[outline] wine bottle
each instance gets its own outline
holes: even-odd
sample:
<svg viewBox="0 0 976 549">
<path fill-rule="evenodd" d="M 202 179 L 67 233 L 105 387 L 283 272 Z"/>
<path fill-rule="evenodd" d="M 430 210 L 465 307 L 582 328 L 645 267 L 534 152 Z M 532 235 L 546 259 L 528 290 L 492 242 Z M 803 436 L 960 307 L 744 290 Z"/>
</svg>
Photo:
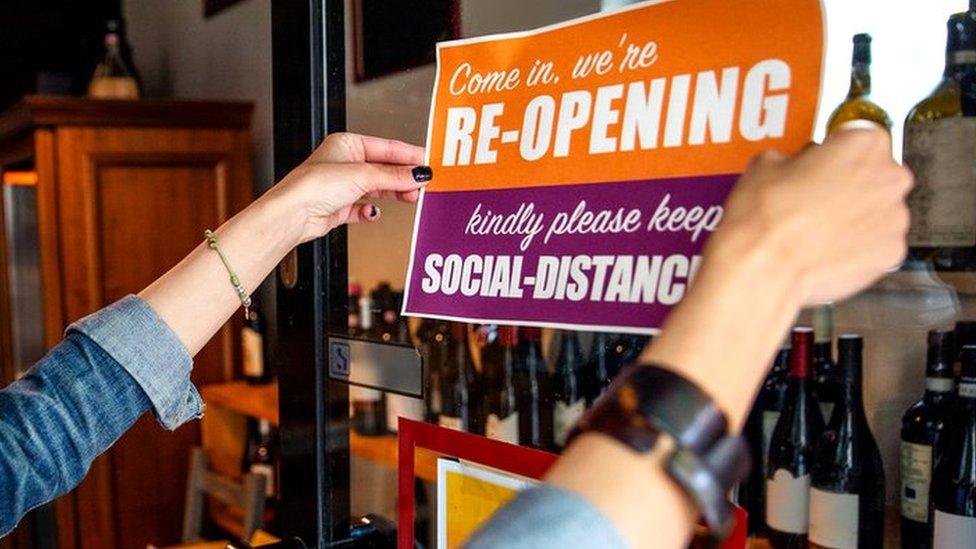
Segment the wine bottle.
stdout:
<svg viewBox="0 0 976 549">
<path fill-rule="evenodd" d="M 374 293 L 374 307 L 379 308 L 377 339 L 386 343 L 393 343 L 405 345 L 410 343 L 409 335 L 406 324 L 398 313 L 399 307 L 400 293 L 392 290 L 388 283 L 381 283 Z M 385 396 L 385 412 L 386 430 L 391 433 L 398 432 L 399 418 L 402 417 L 416 421 L 424 420 L 425 405 L 423 399 L 387 392 Z"/>
<path fill-rule="evenodd" d="M 825 423 L 831 418 L 833 408 L 840 398 L 840 389 L 836 375 L 833 354 L 833 305 L 828 303 L 816 306 L 813 310 L 814 344 L 813 372 L 814 378 L 814 394 L 823 415 Z"/>
<path fill-rule="evenodd" d="M 943 435 L 942 454 L 937 461 L 932 487 L 933 549 L 972 547 L 976 537 L 976 346 L 964 346 L 961 352 L 962 369 L 957 392 L 958 406 Z"/>
<path fill-rule="evenodd" d="M 553 437 L 556 450 L 564 447 L 569 432 L 586 409 L 586 400 L 582 390 L 581 376 L 583 360 L 582 350 L 576 332 L 565 330 L 561 332 L 560 345 L 556 363 L 554 394 L 553 429 Z"/>
<path fill-rule="evenodd" d="M 954 341 L 954 332 L 950 330 L 933 330 L 928 333 L 928 345 L 924 397 L 907 409 L 902 419 L 900 457 L 900 502 L 902 547 L 925 549 L 929 547 L 931 535 L 929 516 L 929 498 L 933 469 L 939 455 L 940 439 L 944 430 L 952 415 L 955 401 L 955 380 L 953 368 L 956 353 Z"/>
<path fill-rule="evenodd" d="M 601 332 L 594 333 L 586 367 L 587 379 L 584 390 L 587 400 L 587 404 L 591 405 L 603 394 L 615 375 L 619 372 L 623 365 L 622 355 L 623 345 L 618 346 L 609 334 Z"/>
<path fill-rule="evenodd" d="M 787 390 L 790 348 L 790 336 L 787 334 L 780 349 L 777 353 L 750 411 L 743 429 L 754 463 L 749 476 L 739 487 L 737 502 L 747 510 L 749 519 L 748 530 L 750 534 L 762 533 L 765 528 L 765 481 L 768 470 L 768 452 L 772 434 L 785 402 Z"/>
<path fill-rule="evenodd" d="M 360 312 L 360 300 L 362 296 L 362 289 L 360 285 L 356 283 L 349 284 L 348 297 L 348 333 L 350 337 L 358 337 L 362 335 L 362 324 Z"/>
<path fill-rule="evenodd" d="M 976 149 L 976 25 L 972 12 L 953 14 L 947 22 L 946 63 L 943 78 L 932 92 L 912 108 L 906 117 L 903 144 L 903 161 L 915 174 L 915 185 L 908 199 L 911 216 L 911 226 L 908 234 L 909 256 L 905 266 L 924 269 L 927 264 L 941 271 L 969 271 L 976 268 L 976 206 L 971 198 L 976 192 L 976 168 L 974 168 L 972 150 Z"/>
<path fill-rule="evenodd" d="M 519 413 L 517 407 L 514 377 L 518 341 L 516 328 L 511 326 L 500 326 L 497 330 L 497 342 L 501 351 L 496 359 L 485 364 L 486 372 L 493 371 L 490 377 L 493 381 L 485 384 L 489 397 L 486 401 L 486 437 L 514 444 L 519 444 Z"/>
<path fill-rule="evenodd" d="M 265 329 L 262 315 L 256 307 L 251 307 L 248 312 L 241 330 L 241 336 L 243 373 L 246 381 L 251 384 L 265 384 L 271 381 L 272 377 L 268 364 L 264 342 Z"/>
<path fill-rule="evenodd" d="M 854 548 L 872 549 L 883 547 L 884 527 L 885 480 L 880 451 L 868 424 L 862 397 L 862 357 L 863 339 L 857 335 L 842 335 L 838 341 L 839 372 L 837 377 L 841 391 L 840 398 L 834 408 L 831 419 L 819 441 L 811 474 L 809 539 L 810 547 L 839 549 Z"/>
<path fill-rule="evenodd" d="M 94 73 L 88 85 L 88 96 L 96 98 L 127 99 L 136 99 L 140 96 L 139 83 L 134 68 L 126 58 L 123 51 L 124 47 L 121 21 L 112 19 L 106 22 L 104 38 L 104 52 L 96 65 Z"/>
<path fill-rule="evenodd" d="M 864 33 L 854 35 L 850 85 L 847 96 L 844 101 L 837 106 L 828 119 L 827 128 L 827 134 L 832 133 L 845 123 L 855 120 L 864 120 L 875 123 L 890 131 L 892 123 L 885 110 L 870 100 L 871 86 L 870 66 L 871 62 L 871 35 Z"/>
<path fill-rule="evenodd" d="M 813 464 L 815 447 L 823 431 L 823 417 L 814 399 L 809 379 L 813 350 L 813 331 L 809 328 L 794 328 L 791 337 L 790 371 L 786 403 L 774 430 L 769 452 L 769 471 L 766 478 L 766 523 L 771 545 L 775 548 L 798 548 L 806 546 L 809 518 L 810 475 Z"/>
<path fill-rule="evenodd" d="M 546 365 L 542 355 L 541 344 L 541 329 L 528 327 L 521 329 L 521 337 L 515 378 L 518 398 L 520 443 L 537 449 L 549 450 L 552 446 L 552 428 L 553 424 L 552 401 Z"/>
<path fill-rule="evenodd" d="M 352 427 L 355 432 L 364 436 L 379 436 L 385 434 L 385 413 L 383 405 L 383 393 L 375 389 L 353 385 L 349 385 L 349 397 L 352 408 Z M 370 296 L 364 294 L 359 301 L 361 332 L 368 337 L 372 337 L 375 332 L 374 327 L 373 302 Z"/>
<path fill-rule="evenodd" d="M 976 345 L 976 321 L 968 320 L 961 320 L 956 322 L 954 329 L 955 341 L 955 349 L 953 365 L 953 371 L 955 378 L 959 378 L 961 371 L 961 349 L 968 345 Z"/>
<path fill-rule="evenodd" d="M 426 379 L 426 413 L 429 421 L 436 423 L 442 411 L 443 393 L 444 388 L 443 377 L 447 367 L 448 354 L 448 326 L 445 322 L 428 320 L 423 323 L 418 331 L 418 336 L 421 342 L 421 352 L 424 359 Z"/>
<path fill-rule="evenodd" d="M 477 401 L 472 394 L 472 388 L 474 384 L 474 370 L 468 340 L 468 332 L 467 325 L 462 323 L 452 323 L 451 328 L 451 336 L 448 343 L 448 360 L 443 380 L 444 386 L 444 400 L 442 404 L 443 408 L 438 420 L 439 426 L 462 431 L 476 432 L 474 409 L 477 405 Z"/>
<path fill-rule="evenodd" d="M 277 445 L 270 422 L 265 419 L 249 419 L 247 446 L 244 456 L 244 472 L 263 476 L 265 480 L 265 523 L 272 523 L 278 497 L 278 480 Z"/>
</svg>

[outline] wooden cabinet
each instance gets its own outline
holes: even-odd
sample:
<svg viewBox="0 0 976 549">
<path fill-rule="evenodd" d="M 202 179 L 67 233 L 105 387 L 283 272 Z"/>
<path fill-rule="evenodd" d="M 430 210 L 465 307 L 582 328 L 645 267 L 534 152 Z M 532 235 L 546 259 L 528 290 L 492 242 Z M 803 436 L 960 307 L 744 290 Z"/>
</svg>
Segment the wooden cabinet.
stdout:
<svg viewBox="0 0 976 549">
<path fill-rule="evenodd" d="M 150 100 L 122 101 L 30 96 L 0 117 L 0 166 L 9 185 L 33 187 L 26 199 L 36 207 L 36 230 L 35 269 L 11 258 L 31 256 L 13 248 L 31 238 L 12 237 L 9 219 L 7 237 L 0 240 L 0 286 L 0 377 L 6 385 L 24 368 L 14 327 L 30 323 L 19 319 L 17 300 L 30 290 L 29 276 L 40 286 L 39 329 L 46 348 L 58 343 L 67 324 L 141 288 L 168 270 L 203 239 L 203 230 L 216 227 L 248 203 L 252 195 L 249 130 L 251 105 L 241 103 Z M 56 503 L 60 548 L 141 547 L 175 542 L 179 538 L 189 449 L 200 441 L 199 427 L 193 423 L 173 432 L 164 431 L 148 413 L 93 465 L 84 483 Z M 192 380 L 199 385 L 229 380 L 234 376 L 237 329 L 228 323 L 196 357 Z M 25 218 L 9 192 L 0 216 Z"/>
</svg>

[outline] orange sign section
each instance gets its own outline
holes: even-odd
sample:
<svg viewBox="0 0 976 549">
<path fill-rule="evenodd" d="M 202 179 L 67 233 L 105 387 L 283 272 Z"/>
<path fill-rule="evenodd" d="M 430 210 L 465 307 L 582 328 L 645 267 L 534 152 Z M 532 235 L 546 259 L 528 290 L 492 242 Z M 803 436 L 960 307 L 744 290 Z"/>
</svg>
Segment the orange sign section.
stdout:
<svg viewBox="0 0 976 549">
<path fill-rule="evenodd" d="M 784 0 L 773 3 L 753 0 L 672 0 L 639 4 L 617 12 L 596 15 L 526 33 L 514 33 L 442 43 L 438 49 L 438 72 L 428 132 L 428 159 L 437 175 L 427 192 L 543 186 L 741 173 L 750 157 L 761 150 L 797 151 L 812 135 L 820 86 L 823 45 L 821 4 L 818 0 Z M 791 122 L 804 124 L 804 128 L 787 127 Z"/>
</svg>

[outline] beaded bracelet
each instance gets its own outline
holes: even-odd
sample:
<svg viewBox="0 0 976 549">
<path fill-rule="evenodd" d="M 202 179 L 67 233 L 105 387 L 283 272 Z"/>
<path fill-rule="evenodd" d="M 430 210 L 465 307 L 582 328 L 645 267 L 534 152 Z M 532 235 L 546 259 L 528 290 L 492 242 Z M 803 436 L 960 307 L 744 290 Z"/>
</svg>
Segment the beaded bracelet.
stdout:
<svg viewBox="0 0 976 549">
<path fill-rule="evenodd" d="M 239 278 L 232 268 L 219 246 L 216 234 L 211 230 L 207 229 L 204 233 L 205 238 L 210 249 L 215 250 L 230 276 L 230 281 L 240 299 L 244 309 L 245 319 L 249 318 L 249 311 L 252 301 L 247 291 L 240 282 Z"/>
</svg>

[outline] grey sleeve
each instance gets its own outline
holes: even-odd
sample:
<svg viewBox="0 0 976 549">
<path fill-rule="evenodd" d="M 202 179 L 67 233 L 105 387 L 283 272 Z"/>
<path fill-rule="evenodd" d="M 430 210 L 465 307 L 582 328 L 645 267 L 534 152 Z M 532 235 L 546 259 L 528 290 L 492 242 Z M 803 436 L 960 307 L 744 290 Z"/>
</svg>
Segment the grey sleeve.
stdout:
<svg viewBox="0 0 976 549">
<path fill-rule="evenodd" d="M 542 485 L 523 492 L 500 510 L 467 541 L 465 548 L 470 549 L 504 548 L 509 549 L 550 548 L 592 548 L 625 549 L 627 545 L 609 519 L 584 498 L 565 490 L 547 485 Z"/>
</svg>

